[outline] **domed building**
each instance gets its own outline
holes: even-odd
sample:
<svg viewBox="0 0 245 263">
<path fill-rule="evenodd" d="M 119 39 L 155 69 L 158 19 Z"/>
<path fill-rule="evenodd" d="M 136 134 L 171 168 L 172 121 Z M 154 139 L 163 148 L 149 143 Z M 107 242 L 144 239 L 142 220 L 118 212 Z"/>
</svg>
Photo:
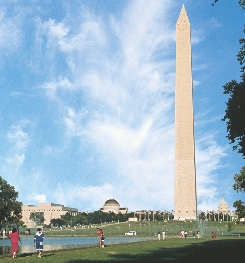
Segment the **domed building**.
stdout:
<svg viewBox="0 0 245 263">
<path fill-rule="evenodd" d="M 124 214 L 128 212 L 128 209 L 126 208 L 120 208 L 120 204 L 114 199 L 110 199 L 106 201 L 103 207 L 102 209 L 101 207 L 101 211 L 106 213 L 113 212 L 117 214 L 119 213 Z"/>
<path fill-rule="evenodd" d="M 218 212 L 224 214 L 230 214 L 230 210 L 228 204 L 224 199 L 224 197 L 222 197 L 222 199 L 218 207 Z"/>
</svg>

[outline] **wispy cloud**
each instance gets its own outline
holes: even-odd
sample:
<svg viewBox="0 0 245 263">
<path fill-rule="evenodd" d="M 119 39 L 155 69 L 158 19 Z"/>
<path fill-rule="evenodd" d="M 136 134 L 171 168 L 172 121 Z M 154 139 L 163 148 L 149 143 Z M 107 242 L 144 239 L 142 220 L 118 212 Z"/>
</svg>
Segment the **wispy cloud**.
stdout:
<svg viewBox="0 0 245 263">
<path fill-rule="evenodd" d="M 0 30 L 0 45 L 1 53 L 6 54 L 14 52 L 21 46 L 23 37 L 21 25 L 22 25 L 21 14 L 13 14 L 13 16 L 9 17 L 8 16 L 7 10 L 1 9 L 0 12 L 0 21 L 1 25 Z"/>
<path fill-rule="evenodd" d="M 115 198 L 121 200 L 132 209 L 143 208 L 150 209 L 152 205 L 169 209 L 173 209 L 174 147 L 174 77 L 175 73 L 174 59 L 168 59 L 172 56 L 175 46 L 175 30 L 169 22 L 169 10 L 171 10 L 171 1 L 152 1 L 151 3 L 142 1 L 133 1 L 123 12 L 121 18 L 111 16 L 109 22 L 104 24 L 100 17 L 95 17 L 87 10 L 86 15 L 77 21 L 78 25 L 75 30 L 71 28 L 68 20 L 58 23 L 52 20 L 42 23 L 46 33 L 47 42 L 54 52 L 63 52 L 66 57 L 67 66 L 73 71 L 69 78 L 59 72 L 59 81 L 46 82 L 43 87 L 50 99 L 60 101 L 59 108 L 68 137 L 78 137 L 81 142 L 89 141 L 88 159 L 95 152 L 102 154 L 101 162 L 105 164 L 109 161 L 111 167 L 108 174 L 98 165 L 98 176 L 102 176 L 107 183 L 100 183 L 94 186 L 94 182 L 90 184 L 85 175 L 81 177 L 81 187 L 77 186 L 71 194 L 71 187 L 64 187 L 60 181 L 54 197 L 66 204 L 73 199 L 74 193 L 87 211 L 91 207 L 96 208 L 96 200 L 102 191 L 105 198 Z M 215 172 L 218 168 L 225 150 L 218 146 L 214 137 L 204 136 L 197 138 L 197 167 L 198 195 L 201 199 L 215 189 Z M 83 194 L 75 194 L 81 191 L 89 194 L 89 201 Z M 110 53 L 105 43 L 111 44 Z M 75 103 L 76 99 L 82 102 L 79 106 Z M 146 14 L 142 22 L 142 13 Z M 214 195 L 209 195 L 211 200 Z"/>
<path fill-rule="evenodd" d="M 10 147 L 8 149 L 8 153 L 6 158 L 5 159 L 5 163 L 10 166 L 15 167 L 16 170 L 21 165 L 22 165 L 25 159 L 25 153 L 27 145 L 30 143 L 30 139 L 28 134 L 24 130 L 26 126 L 28 123 L 28 121 L 23 121 L 19 123 L 10 127 L 10 131 L 7 134 L 7 139 L 9 143 Z"/>
<path fill-rule="evenodd" d="M 16 182 L 22 183 L 22 178 L 20 178 L 21 170 L 25 164 L 26 158 L 26 153 L 31 140 L 29 133 L 29 121 L 24 120 L 15 124 L 10 127 L 2 144 L 2 152 L 3 154 L 1 158 L 1 164 L 2 162 L 1 171 L 2 176 L 10 183 L 13 184 Z"/>
<path fill-rule="evenodd" d="M 43 194 L 38 194 L 34 195 L 28 195 L 28 200 L 29 198 L 30 202 L 41 203 L 46 203 L 47 201 L 46 196 Z"/>
<path fill-rule="evenodd" d="M 220 200 L 220 194 L 218 191 L 218 186 L 219 180 L 217 174 L 220 169 L 224 167 L 223 160 L 226 156 L 226 151 L 227 147 L 223 147 L 218 144 L 215 139 L 215 136 L 211 134 L 200 134 L 196 142 L 196 164 L 197 170 L 196 168 L 197 178 L 197 192 L 199 203 L 199 209 L 203 210 L 208 207 L 210 209 L 216 209 L 218 204 Z"/>
</svg>

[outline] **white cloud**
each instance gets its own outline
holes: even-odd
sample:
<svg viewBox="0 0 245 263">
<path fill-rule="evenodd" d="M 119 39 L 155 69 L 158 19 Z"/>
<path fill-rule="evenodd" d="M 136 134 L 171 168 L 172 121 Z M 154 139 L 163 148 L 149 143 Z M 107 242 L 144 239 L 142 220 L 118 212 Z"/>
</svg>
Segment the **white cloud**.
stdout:
<svg viewBox="0 0 245 263">
<path fill-rule="evenodd" d="M 12 145 L 13 143 L 13 147 L 17 150 L 20 151 L 24 151 L 27 145 L 29 144 L 30 140 L 29 136 L 28 135 L 24 130 L 25 127 L 28 123 L 28 121 L 22 121 L 16 125 L 11 126 L 10 130 L 7 134 L 7 138 Z"/>
<path fill-rule="evenodd" d="M 218 191 L 218 182 L 217 173 L 219 169 L 223 166 L 223 160 L 226 156 L 226 147 L 221 147 L 216 141 L 214 135 L 208 134 L 210 135 L 201 135 L 204 137 L 199 137 L 196 142 L 196 164 L 197 170 L 196 168 L 197 178 L 197 194 L 199 202 L 199 206 L 198 206 L 200 210 L 211 209 L 215 209 L 219 203 L 220 195 Z"/>
<path fill-rule="evenodd" d="M 84 51 L 86 48 L 91 49 L 91 46 L 94 46 L 95 44 L 104 46 L 105 42 L 106 38 L 105 38 L 103 30 L 100 25 L 99 21 L 95 21 L 91 20 L 80 24 L 80 32 L 76 34 L 72 35 L 72 37 L 68 39 L 69 38 L 62 38 L 58 43 L 61 50 L 65 52 L 82 51 Z"/>
<path fill-rule="evenodd" d="M 87 210 L 88 211 L 90 212 L 92 207 L 96 210 L 103 206 L 103 200 L 107 198 L 108 199 L 109 199 L 116 194 L 114 187 L 108 183 L 103 183 L 105 184 L 97 186 L 81 187 L 72 185 L 71 186 L 72 182 L 69 182 L 71 183 L 65 186 L 62 186 L 62 184 L 58 183 L 57 188 L 53 193 L 54 198 L 58 201 L 57 202 L 61 203 L 65 205 L 72 204 L 79 204 L 80 207 L 83 207 L 83 211 Z"/>
<path fill-rule="evenodd" d="M 41 87 L 42 88 L 46 91 L 46 94 L 51 98 L 49 99 L 54 99 L 54 100 L 58 99 L 57 94 L 58 90 L 65 91 L 63 92 L 72 91 L 72 89 L 75 89 L 74 85 L 72 84 L 70 80 L 65 77 L 63 77 L 59 76 L 58 79 L 52 82 L 48 82 L 44 83 Z"/>
<path fill-rule="evenodd" d="M 208 25 L 215 29 L 219 29 L 224 26 L 222 24 L 221 22 L 217 20 L 217 18 L 212 17 L 208 23 Z"/>
<path fill-rule="evenodd" d="M 9 52 L 11 53 L 15 51 L 21 46 L 22 42 L 22 36 L 23 38 L 21 27 L 22 23 L 21 18 L 21 14 L 16 15 L 14 14 L 10 17 L 7 16 L 7 12 L 3 9 L 4 8 L 0 9 L 0 21 L 1 25 L 0 30 L 0 48 L 2 51 L 1 53 L 5 53 L 5 54 Z M 5 52 L 3 52 L 4 49 Z"/>
<path fill-rule="evenodd" d="M 14 166 L 18 167 L 24 163 L 25 159 L 25 154 L 21 153 L 22 154 L 14 154 L 13 156 L 9 157 L 8 157 L 5 159 L 6 165 L 13 166 L 11 165 L 16 165 Z"/>
<path fill-rule="evenodd" d="M 45 195 L 46 194 L 35 194 L 31 195 L 28 195 L 28 199 L 30 202 L 34 201 L 36 203 L 47 203 L 47 199 Z"/>
<path fill-rule="evenodd" d="M 27 147 L 30 143 L 30 139 L 29 134 L 25 131 L 26 127 L 29 123 L 28 121 L 24 120 L 25 121 L 21 121 L 17 124 L 11 126 L 9 131 L 7 132 L 6 137 L 7 141 L 5 143 L 5 156 L 3 159 L 3 170 L 5 175 L 6 171 L 11 172 L 9 175 L 7 172 L 7 176 L 14 176 L 19 169 L 23 164 L 26 158 L 25 155 Z"/>
<path fill-rule="evenodd" d="M 29 121 L 25 120 L 17 122 L 17 124 L 13 124 L 9 129 L 6 134 L 5 140 L 2 143 L 2 154 L 0 158 L 2 164 L 0 169 L 1 175 L 6 181 L 12 185 L 19 191 L 25 183 L 26 181 L 29 182 L 29 178 L 26 179 L 25 176 L 22 176 L 21 172 L 26 163 L 26 154 L 31 141 L 29 134 Z"/>
</svg>

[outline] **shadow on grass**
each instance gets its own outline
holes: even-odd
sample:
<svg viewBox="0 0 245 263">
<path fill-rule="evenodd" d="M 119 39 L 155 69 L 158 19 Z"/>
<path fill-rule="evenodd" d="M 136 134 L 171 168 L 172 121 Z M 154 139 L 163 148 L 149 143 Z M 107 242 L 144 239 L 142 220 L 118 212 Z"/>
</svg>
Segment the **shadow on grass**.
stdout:
<svg viewBox="0 0 245 263">
<path fill-rule="evenodd" d="M 17 254 L 17 257 L 20 258 L 30 257 L 34 255 L 38 255 L 35 253 L 24 253 L 20 254 Z M 56 255 L 53 253 L 48 253 L 50 254 L 46 253 L 41 255 L 43 256 L 41 257 L 48 257 Z"/>
<path fill-rule="evenodd" d="M 227 262 L 231 263 L 236 262 L 245 262 L 245 240 L 241 239 L 234 239 L 230 240 L 213 240 L 207 241 L 200 243 L 193 243 L 183 247 L 177 248 L 159 248 L 159 247 L 155 250 L 147 250 L 141 254 L 132 255 L 122 254 L 111 254 L 109 260 L 71 260 L 66 263 L 88 263 L 95 262 L 93 263 L 106 262 L 138 262 L 184 262 L 193 263 L 191 262 L 205 263 L 209 262 L 212 263 Z"/>
</svg>

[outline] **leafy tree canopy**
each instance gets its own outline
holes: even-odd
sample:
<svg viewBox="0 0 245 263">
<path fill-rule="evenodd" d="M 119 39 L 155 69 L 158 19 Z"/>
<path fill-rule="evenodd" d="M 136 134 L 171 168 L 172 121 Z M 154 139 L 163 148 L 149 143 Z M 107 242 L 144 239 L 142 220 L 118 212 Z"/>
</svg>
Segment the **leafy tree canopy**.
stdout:
<svg viewBox="0 0 245 263">
<path fill-rule="evenodd" d="M 65 223 L 62 219 L 58 218 L 54 219 L 51 219 L 51 224 L 54 226 L 61 227 L 59 226 L 65 225 Z"/>
<path fill-rule="evenodd" d="M 233 147 L 234 150 L 238 149 L 238 152 L 242 154 L 245 159 L 245 81 L 238 83 L 234 80 L 232 81 L 224 85 L 224 94 L 230 95 L 230 97 L 226 103 L 227 107 L 224 118 L 221 120 L 226 121 L 227 130 L 228 134 L 227 137 L 231 143 L 235 144 Z"/>
<path fill-rule="evenodd" d="M 33 221 L 39 225 L 43 224 L 44 220 L 45 221 L 43 213 L 33 212 L 31 212 L 29 218 L 29 219 Z"/>
<path fill-rule="evenodd" d="M 245 10 L 245 0 L 239 0 L 238 2 L 240 6 L 242 6 Z M 213 4 L 212 3 L 213 7 L 219 0 L 215 0 Z"/>
<path fill-rule="evenodd" d="M 245 166 L 240 170 L 240 174 L 235 174 L 234 177 L 235 184 L 233 186 L 234 190 L 236 190 L 238 192 L 245 192 Z M 238 213 L 238 218 L 242 218 L 245 217 L 245 209 L 244 202 L 240 200 L 233 202 L 233 205 L 236 209 L 237 215 Z"/>
<path fill-rule="evenodd" d="M 63 226 L 70 226 L 81 225 L 98 224 L 106 222 L 115 222 L 119 221 L 121 222 L 125 222 L 127 221 L 129 217 L 134 217 L 134 213 L 133 212 L 126 214 L 122 214 L 120 213 L 116 214 L 113 212 L 105 213 L 100 210 L 96 211 L 94 211 L 90 213 L 84 213 L 86 212 L 78 213 L 78 214 L 74 216 L 68 213 L 65 213 L 67 214 L 61 216 L 61 218 L 51 219 L 51 224 L 56 227 Z"/>
<path fill-rule="evenodd" d="M 240 152 L 245 159 L 245 37 L 238 39 L 241 46 L 240 50 L 237 55 L 237 59 L 241 66 L 240 72 L 242 73 L 241 77 L 241 81 L 239 84 L 237 81 L 233 80 L 229 82 L 224 85 L 224 93 L 230 96 L 226 102 L 227 108 L 225 112 L 224 118 L 221 120 L 226 121 L 227 130 L 228 134 L 227 137 L 233 146 L 233 150 L 238 150 L 238 154 Z M 239 0 L 238 3 L 245 11 L 245 0 Z M 212 5 L 214 5 L 220 0 L 215 0 Z M 245 35 L 245 26 L 243 32 Z"/>
<path fill-rule="evenodd" d="M 238 217 L 239 219 L 245 217 L 245 209 L 244 202 L 240 200 L 236 201 L 233 203 L 233 205 L 236 209 L 236 211 L 238 215 Z"/>
<path fill-rule="evenodd" d="M 240 170 L 240 174 L 235 174 L 234 177 L 235 184 L 233 186 L 234 190 L 236 190 L 238 192 L 245 192 L 245 166 Z"/>
<path fill-rule="evenodd" d="M 0 230 L 4 227 L 11 226 L 11 225 L 18 226 L 23 225 L 23 221 L 21 221 L 22 215 L 22 203 L 17 201 L 18 195 L 18 193 L 13 186 L 9 185 L 1 176 L 0 179 Z"/>
</svg>

